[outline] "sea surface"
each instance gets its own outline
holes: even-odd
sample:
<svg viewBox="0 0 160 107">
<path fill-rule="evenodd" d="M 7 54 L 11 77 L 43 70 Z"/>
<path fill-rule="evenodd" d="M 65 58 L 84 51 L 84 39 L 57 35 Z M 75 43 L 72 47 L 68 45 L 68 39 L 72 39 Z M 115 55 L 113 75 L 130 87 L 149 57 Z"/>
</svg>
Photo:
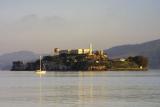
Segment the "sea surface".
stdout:
<svg viewBox="0 0 160 107">
<path fill-rule="evenodd" d="M 15 71 L 0 71 L 0 107 L 160 107 L 160 70 L 150 70 L 145 72 L 121 71 L 116 72 L 111 71 L 103 72 L 49 72 L 45 75 L 37 75 L 33 72 L 21 71 L 13 72 Z"/>
</svg>

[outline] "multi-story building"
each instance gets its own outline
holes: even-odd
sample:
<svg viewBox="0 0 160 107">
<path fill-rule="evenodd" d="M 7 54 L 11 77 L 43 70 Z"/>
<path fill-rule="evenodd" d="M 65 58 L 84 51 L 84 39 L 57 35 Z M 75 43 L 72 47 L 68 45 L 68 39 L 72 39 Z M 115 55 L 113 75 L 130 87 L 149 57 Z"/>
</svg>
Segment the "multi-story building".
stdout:
<svg viewBox="0 0 160 107">
<path fill-rule="evenodd" d="M 55 54 L 87 54 L 92 55 L 93 52 L 91 51 L 93 51 L 92 46 L 92 44 L 89 45 L 91 46 L 87 49 L 79 49 L 81 48 L 77 49 L 73 49 L 69 50 L 71 49 L 63 50 L 58 49 L 60 48 L 55 48 L 54 51 Z"/>
</svg>

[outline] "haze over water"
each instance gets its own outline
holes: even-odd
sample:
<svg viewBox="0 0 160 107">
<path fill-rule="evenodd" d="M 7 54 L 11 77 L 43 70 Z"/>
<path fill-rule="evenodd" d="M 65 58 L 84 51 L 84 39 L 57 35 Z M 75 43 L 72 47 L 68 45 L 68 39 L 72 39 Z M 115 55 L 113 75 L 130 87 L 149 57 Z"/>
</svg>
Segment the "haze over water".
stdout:
<svg viewBox="0 0 160 107">
<path fill-rule="evenodd" d="M 148 70 L 150 71 L 144 72 L 86 72 L 47 72 L 47 74 L 41 77 L 40 77 L 33 72 L 10 72 L 12 71 L 4 72 L 0 72 L 0 106 L 3 107 L 98 107 L 96 106 L 103 107 L 159 107 L 160 105 L 159 98 L 160 100 L 160 71 Z"/>
</svg>

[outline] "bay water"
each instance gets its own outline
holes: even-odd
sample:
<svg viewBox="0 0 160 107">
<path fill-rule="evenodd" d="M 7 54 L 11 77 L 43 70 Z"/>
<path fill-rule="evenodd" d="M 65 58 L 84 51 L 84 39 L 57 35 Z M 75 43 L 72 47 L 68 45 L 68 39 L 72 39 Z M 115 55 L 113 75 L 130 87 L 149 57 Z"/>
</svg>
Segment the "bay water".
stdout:
<svg viewBox="0 0 160 107">
<path fill-rule="evenodd" d="M 90 72 L 48 72 L 44 75 L 41 76 L 34 73 L 36 72 L 22 71 L 0 71 L 0 107 L 160 107 L 160 70 L 150 70 L 148 71 L 120 71 L 94 72 L 88 71 Z"/>
</svg>

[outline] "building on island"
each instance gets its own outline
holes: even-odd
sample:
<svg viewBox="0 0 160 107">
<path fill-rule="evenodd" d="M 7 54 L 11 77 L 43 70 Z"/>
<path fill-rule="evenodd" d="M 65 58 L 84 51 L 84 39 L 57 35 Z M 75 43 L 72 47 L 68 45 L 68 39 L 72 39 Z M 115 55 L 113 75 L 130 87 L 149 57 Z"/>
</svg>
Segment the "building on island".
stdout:
<svg viewBox="0 0 160 107">
<path fill-rule="evenodd" d="M 14 70 L 21 71 L 25 69 L 25 65 L 23 61 L 14 61 L 12 66 L 12 70 Z"/>
<path fill-rule="evenodd" d="M 80 49 L 82 48 L 76 49 L 72 49 L 60 50 L 59 48 L 55 48 L 54 51 L 55 55 L 66 54 L 87 54 L 92 55 L 93 53 L 92 43 L 91 45 L 90 43 L 90 47 L 86 49 Z"/>
<path fill-rule="evenodd" d="M 148 59 L 145 57 L 141 56 L 137 56 L 133 57 L 131 56 L 127 58 L 123 58 L 109 59 L 106 52 L 103 50 L 94 50 L 93 52 L 92 44 L 90 44 L 89 48 L 85 48 L 73 49 L 60 50 L 59 48 L 55 48 L 54 51 L 54 55 L 49 55 L 45 56 L 42 58 L 42 62 L 44 66 L 44 69 L 48 71 L 98 71 L 117 70 L 132 70 L 136 71 L 147 70 L 148 64 Z M 11 70 L 15 71 L 21 71 L 25 70 L 30 71 L 34 71 L 38 68 L 39 70 L 39 59 L 38 59 L 33 62 L 29 62 L 25 63 L 22 61 L 15 61 L 14 60 L 13 65 Z"/>
</svg>

